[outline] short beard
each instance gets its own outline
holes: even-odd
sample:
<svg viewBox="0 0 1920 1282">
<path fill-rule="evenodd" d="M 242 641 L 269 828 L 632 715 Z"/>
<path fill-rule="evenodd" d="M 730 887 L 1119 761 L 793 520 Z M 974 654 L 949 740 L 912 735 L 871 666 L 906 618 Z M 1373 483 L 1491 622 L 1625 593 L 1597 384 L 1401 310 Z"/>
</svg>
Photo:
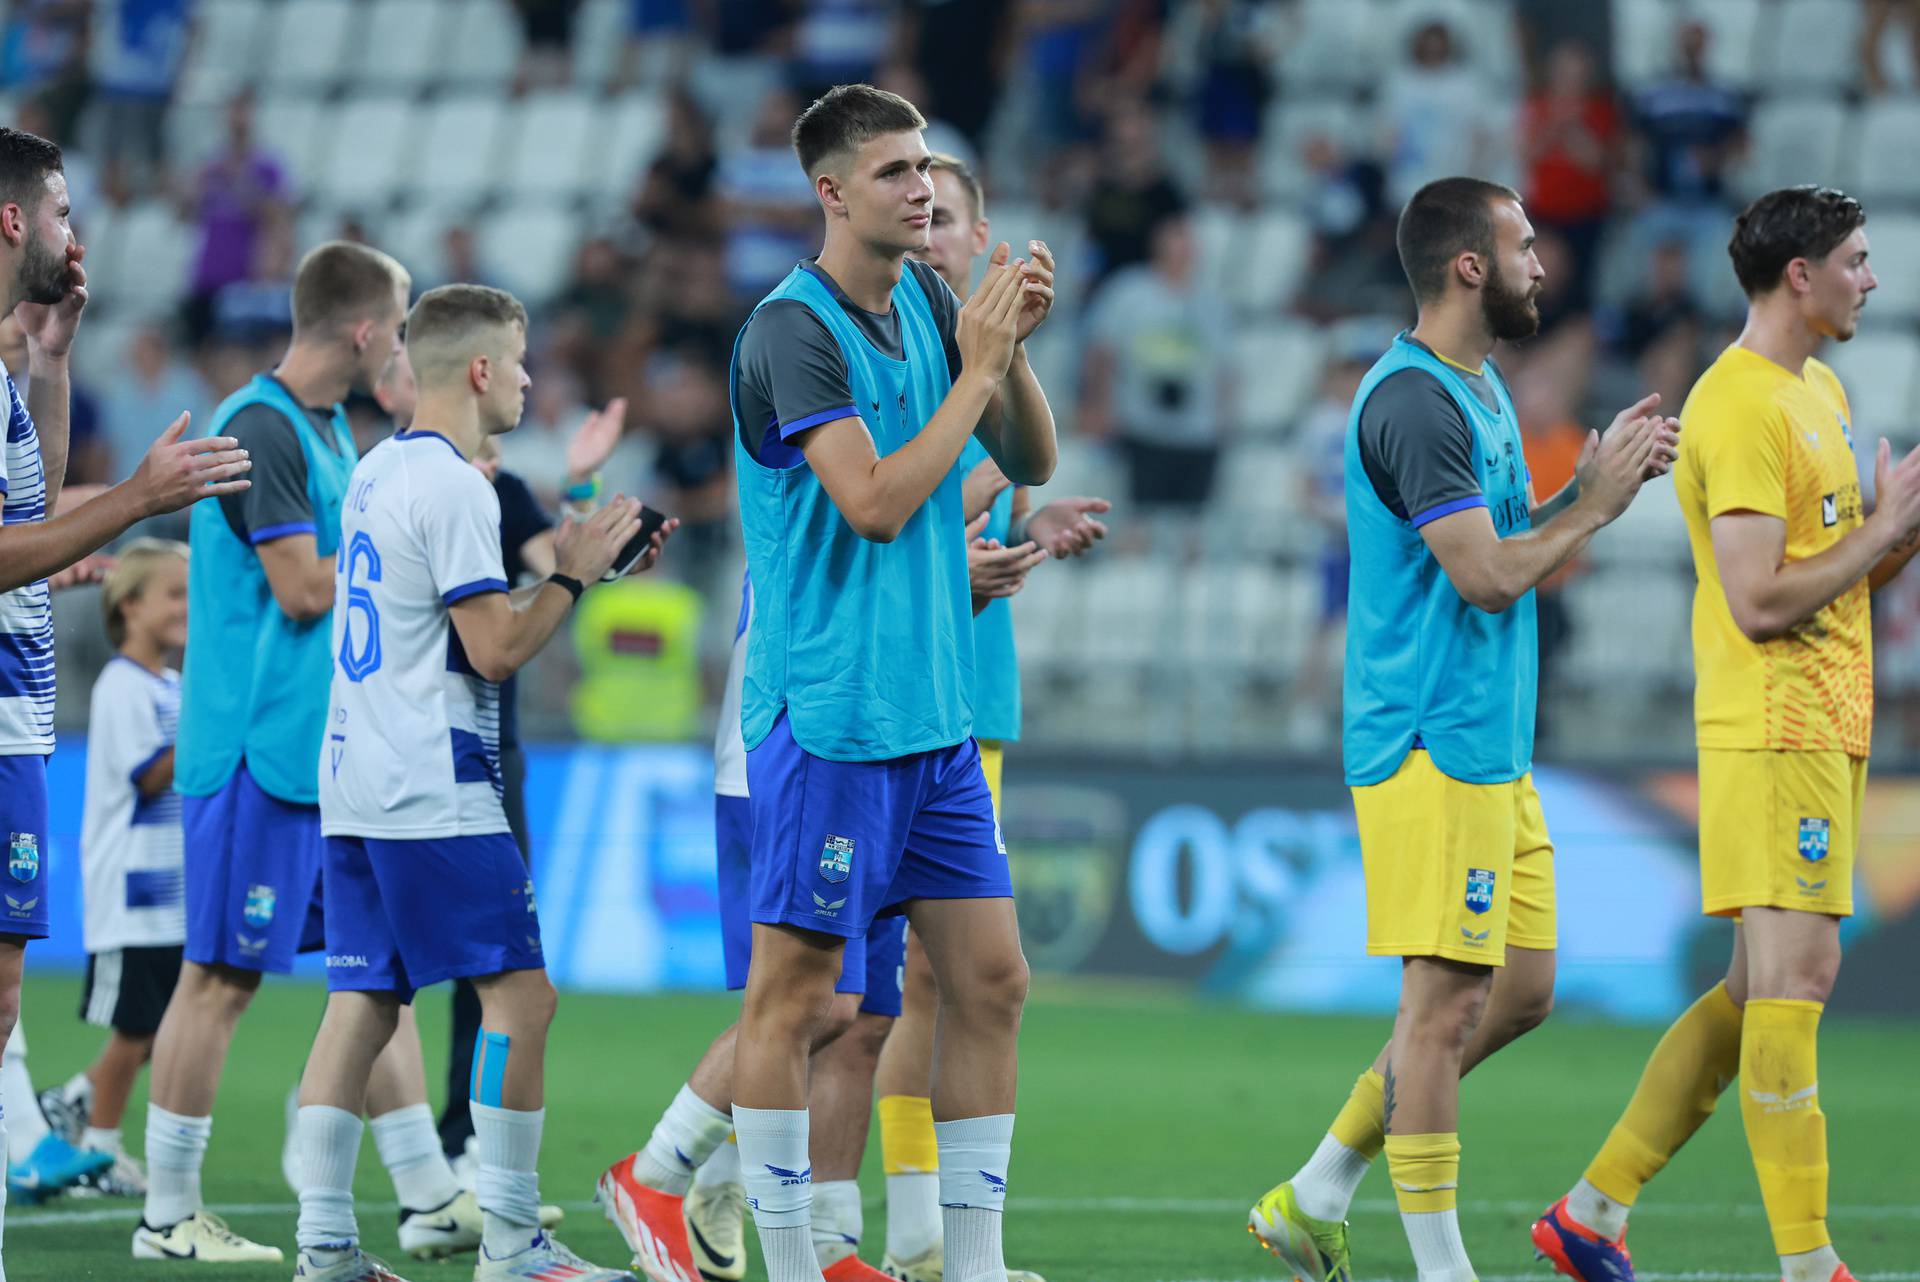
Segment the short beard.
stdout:
<svg viewBox="0 0 1920 1282">
<path fill-rule="evenodd" d="M 1531 290 L 1515 291 L 1508 288 L 1506 279 L 1495 261 L 1481 293 L 1481 308 L 1484 321 L 1495 340 L 1512 342 L 1534 337 L 1540 326 L 1539 312 L 1531 296 Z"/>
<path fill-rule="evenodd" d="M 72 290 L 64 245 L 59 252 L 51 251 L 31 237 L 25 246 L 19 275 L 22 301 L 50 306 L 62 302 Z"/>
</svg>

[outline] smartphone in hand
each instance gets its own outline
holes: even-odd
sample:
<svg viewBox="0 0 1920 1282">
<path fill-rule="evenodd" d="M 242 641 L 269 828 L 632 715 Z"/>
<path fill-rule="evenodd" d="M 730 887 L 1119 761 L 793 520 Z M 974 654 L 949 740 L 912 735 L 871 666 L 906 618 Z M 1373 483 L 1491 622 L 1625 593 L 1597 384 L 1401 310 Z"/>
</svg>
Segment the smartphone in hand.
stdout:
<svg viewBox="0 0 1920 1282">
<path fill-rule="evenodd" d="M 614 563 L 602 577 L 601 582 L 614 582 L 628 574 L 649 549 L 653 537 L 665 524 L 667 517 L 643 503 L 640 510 L 640 528 L 621 550 Z"/>
</svg>

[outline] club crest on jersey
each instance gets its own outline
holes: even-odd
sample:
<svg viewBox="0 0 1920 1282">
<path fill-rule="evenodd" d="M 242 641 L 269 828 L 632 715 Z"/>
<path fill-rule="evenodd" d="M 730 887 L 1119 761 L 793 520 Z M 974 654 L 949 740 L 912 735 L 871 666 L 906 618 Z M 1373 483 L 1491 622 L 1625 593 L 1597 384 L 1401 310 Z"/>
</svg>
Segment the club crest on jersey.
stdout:
<svg viewBox="0 0 1920 1282">
<path fill-rule="evenodd" d="M 1824 818 L 1802 817 L 1799 823 L 1797 848 L 1800 856 L 1810 862 L 1819 862 L 1829 855 L 1830 821 Z"/>
<path fill-rule="evenodd" d="M 837 884 L 846 881 L 850 875 L 854 846 L 854 840 L 838 836 L 830 836 L 826 839 L 819 865 L 820 876 L 827 882 Z"/>
<path fill-rule="evenodd" d="M 1468 870 L 1465 895 L 1465 905 L 1470 912 L 1483 915 L 1492 908 L 1496 875 L 1492 870 L 1473 868 Z"/>
<path fill-rule="evenodd" d="M 277 895 L 274 887 L 255 883 L 248 888 L 242 914 L 244 921 L 255 930 L 265 930 L 272 922 L 276 911 Z"/>
<path fill-rule="evenodd" d="M 24 883 L 33 881 L 39 874 L 41 860 L 37 835 L 30 832 L 15 832 L 11 834 L 9 848 L 9 873 L 15 881 Z"/>
</svg>

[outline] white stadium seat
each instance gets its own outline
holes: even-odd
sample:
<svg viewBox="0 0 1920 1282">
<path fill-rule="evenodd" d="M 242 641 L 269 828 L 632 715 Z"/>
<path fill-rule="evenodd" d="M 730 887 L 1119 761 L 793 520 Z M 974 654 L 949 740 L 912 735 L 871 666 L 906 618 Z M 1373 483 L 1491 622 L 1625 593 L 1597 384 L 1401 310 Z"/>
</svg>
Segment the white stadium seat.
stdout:
<svg viewBox="0 0 1920 1282">
<path fill-rule="evenodd" d="M 500 86 L 510 80 L 518 69 L 524 43 L 522 27 L 507 0 L 460 0 L 441 66 L 445 78 L 458 83 L 476 86 Z"/>
<path fill-rule="evenodd" d="M 332 116 L 318 99 L 310 96 L 274 96 L 263 98 L 254 109 L 254 129 L 256 140 L 286 168 L 296 197 L 303 195 L 312 184 L 323 159 L 322 149 L 330 123 L 323 129 L 322 115 Z"/>
<path fill-rule="evenodd" d="M 1750 155 L 1736 179 L 1740 191 L 1748 198 L 1789 185 L 1813 181 L 1850 188 L 1854 172 L 1855 117 L 1837 96 L 1793 96 L 1769 98 L 1758 106 L 1750 123 Z"/>
<path fill-rule="evenodd" d="M 409 98 L 383 94 L 362 93 L 327 113 L 325 124 L 329 141 L 315 194 L 335 207 L 362 209 L 379 208 L 389 203 L 414 155 L 418 138 L 416 107 Z"/>
<path fill-rule="evenodd" d="M 259 73 L 280 8 L 263 0 L 200 0 L 193 9 L 194 32 L 182 70 L 179 97 L 191 101 L 223 100 Z"/>
<path fill-rule="evenodd" d="M 497 144 L 509 110 L 496 94 L 467 94 L 437 99 L 423 111 L 425 118 L 417 161 L 408 174 L 407 187 L 416 195 L 438 205 L 472 204 L 502 182 Z"/>
<path fill-rule="evenodd" d="M 1241 328 L 1233 337 L 1231 362 L 1234 378 L 1235 427 L 1247 435 L 1275 436 L 1289 429 L 1314 394 L 1322 375 L 1328 345 L 1323 330 L 1294 321 Z"/>
<path fill-rule="evenodd" d="M 1872 322 L 1880 298 L 1876 295 L 1866 314 L 1866 324 L 1858 335 L 1846 344 L 1832 344 L 1821 356 L 1831 365 L 1844 384 L 1853 420 L 1856 451 L 1868 458 L 1882 435 L 1897 443 L 1915 440 L 1920 423 L 1920 339 L 1912 331 L 1878 327 Z M 1872 258 L 1879 257 L 1877 244 Z"/>
<path fill-rule="evenodd" d="M 602 161 L 607 137 L 598 125 L 601 108 L 585 94 L 562 90 L 534 94 L 521 101 L 510 126 L 517 132 L 505 163 L 512 191 L 528 197 L 573 197 L 589 186 L 606 183 Z"/>
<path fill-rule="evenodd" d="M 360 8 L 349 0 L 302 0 L 298 3 L 281 5 L 267 64 L 261 70 L 270 70 L 273 86 L 317 88 L 343 80 L 361 52 L 364 29 Z"/>
<path fill-rule="evenodd" d="M 102 272 L 97 289 L 102 301 L 114 306 L 127 306 L 139 309 L 157 309 L 172 306 L 186 291 L 193 250 L 192 232 L 180 220 L 170 202 L 151 198 L 128 207 L 113 221 L 112 236 L 118 247 L 118 269 L 110 276 Z"/>
<path fill-rule="evenodd" d="M 1920 200 L 1920 164 L 1913 163 L 1916 147 L 1920 145 L 1920 97 L 1871 99 L 1861 110 L 1859 133 L 1860 165 L 1854 189 L 1863 201 L 1890 200 L 1909 202 Z"/>
<path fill-rule="evenodd" d="M 1194 224 L 1200 259 L 1200 274 L 1208 290 L 1243 314 L 1262 315 L 1278 312 L 1290 299 L 1301 279 L 1312 239 L 1303 219 L 1289 212 L 1273 211 L 1248 214 L 1223 206 L 1206 206 L 1195 213 Z"/>
<path fill-rule="evenodd" d="M 1785 0 L 1763 64 L 1762 82 L 1771 90 L 1800 88 L 1842 91 L 1856 87 L 1860 77 L 1859 42 L 1861 35 L 1861 6 L 1853 0 Z"/>
<path fill-rule="evenodd" d="M 500 277 L 499 283 L 532 307 L 544 304 L 568 283 L 573 258 L 582 234 L 577 213 L 562 204 L 528 200 L 490 212 L 476 227 L 479 257 Z"/>
<path fill-rule="evenodd" d="M 1317 179 L 1304 163 L 1307 143 L 1318 136 L 1328 138 L 1345 154 L 1352 155 L 1373 145 L 1373 114 L 1352 97 L 1340 95 L 1323 97 L 1285 98 L 1276 101 L 1266 110 L 1260 146 L 1259 165 L 1261 192 L 1274 201 L 1295 201 L 1305 196 Z"/>
<path fill-rule="evenodd" d="M 446 61 L 446 46 L 452 22 L 460 7 L 441 0 L 374 0 L 366 14 L 367 40 L 363 55 L 351 70 L 355 80 L 410 89 L 435 80 Z"/>
<path fill-rule="evenodd" d="M 575 21 L 572 61 L 573 81 L 580 86 L 597 90 L 610 83 L 620 68 L 621 58 L 627 44 L 632 0 L 585 0 Z"/>
<path fill-rule="evenodd" d="M 628 93 L 598 109 L 608 135 L 603 174 L 597 185 L 612 188 L 623 197 L 632 191 L 640 176 L 653 162 L 665 141 L 667 117 L 666 105 L 657 93 L 638 91 Z"/>
<path fill-rule="evenodd" d="M 1293 10 L 1293 22 L 1279 42 L 1277 74 L 1280 83 L 1289 87 L 1354 90 L 1372 85 L 1395 52 L 1388 48 L 1388 37 L 1398 29 L 1384 18 L 1387 9 L 1376 0 L 1300 0 Z"/>
</svg>

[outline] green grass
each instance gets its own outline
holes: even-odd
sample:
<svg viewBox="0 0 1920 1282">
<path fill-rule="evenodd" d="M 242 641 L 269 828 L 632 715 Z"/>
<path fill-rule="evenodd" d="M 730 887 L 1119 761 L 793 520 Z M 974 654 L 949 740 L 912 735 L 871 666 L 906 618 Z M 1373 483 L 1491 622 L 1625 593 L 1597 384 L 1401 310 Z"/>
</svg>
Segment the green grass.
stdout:
<svg viewBox="0 0 1920 1282">
<path fill-rule="evenodd" d="M 1150 990 L 1067 988 L 1055 983 L 1036 994 L 1025 1025 L 1020 1115 L 1006 1233 L 1008 1259 L 1058 1282 L 1271 1282 L 1279 1272 L 1242 1231 L 1247 1204 L 1304 1158 L 1384 1032 L 1381 1021 L 1258 1015 Z M 1554 1022 L 1471 1078 L 1464 1099 L 1463 1225 L 1482 1278 L 1551 1276 L 1533 1261 L 1524 1236 L 1529 1219 L 1577 1176 L 1630 1090 L 1659 1030 Z M 734 1010 L 723 997 L 622 998 L 566 995 L 551 1050 L 543 1196 L 570 1206 L 563 1237 L 590 1259 L 618 1264 L 626 1255 L 612 1227 L 584 1203 L 601 1168 L 639 1143 L 700 1050 Z M 1822 1082 L 1833 1156 L 1832 1223 L 1849 1264 L 1863 1278 L 1920 1279 L 1920 1163 L 1914 1157 L 1920 1027 L 1833 1022 L 1823 1030 Z M 222 1089 L 204 1185 L 215 1206 L 274 1206 L 229 1215 L 238 1231 L 292 1249 L 295 1210 L 279 1173 L 282 1097 L 301 1067 L 321 1001 L 317 988 L 270 982 L 241 1028 Z M 1758 1281 L 1777 1276 L 1733 1098 L 1644 1198 L 1631 1237 L 1643 1280 L 1692 1272 Z M 40 1208 L 11 1207 L 6 1234 L 11 1282 L 211 1276 L 236 1282 L 290 1278 L 292 1265 L 263 1269 L 132 1262 L 126 1245 L 138 1207 L 68 1200 Z M 30 977 L 25 995 L 35 1076 L 42 1086 L 62 1080 L 92 1056 L 99 1035 L 74 1021 L 77 977 Z M 1360 1279 L 1412 1279 L 1414 1274 L 1382 1171 L 1370 1175 L 1353 1218 Z M 390 1188 L 369 1143 L 360 1160 L 361 1221 L 371 1250 L 396 1255 Z M 431 1082 L 443 1061 L 446 1001 L 432 992 L 420 1004 Z M 877 1260 L 883 1226 L 877 1156 L 868 1160 L 870 1258 Z M 408 1267 L 412 1282 L 469 1277 L 460 1263 Z M 137 1147 L 144 1105 L 136 1100 L 129 1136 Z"/>
</svg>

